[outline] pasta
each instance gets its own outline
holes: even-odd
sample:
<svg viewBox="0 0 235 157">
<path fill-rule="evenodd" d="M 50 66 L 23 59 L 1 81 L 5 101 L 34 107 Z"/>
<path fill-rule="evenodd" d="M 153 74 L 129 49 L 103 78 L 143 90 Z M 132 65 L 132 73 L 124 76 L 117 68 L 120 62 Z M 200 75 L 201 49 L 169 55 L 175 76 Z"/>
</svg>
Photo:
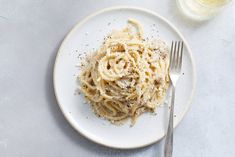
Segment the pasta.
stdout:
<svg viewBox="0 0 235 157">
<path fill-rule="evenodd" d="M 162 103 L 165 97 L 169 82 L 168 69 L 169 64 L 168 49 L 167 45 L 161 40 L 148 41 L 143 38 L 143 28 L 136 20 L 130 19 L 127 26 L 121 30 L 113 30 L 110 35 L 106 37 L 103 44 L 94 54 L 87 58 L 87 62 L 79 78 L 81 85 L 81 90 L 89 101 L 96 114 L 113 122 L 119 122 L 129 118 L 131 118 L 132 126 L 136 121 L 138 116 L 145 112 L 154 112 L 158 106 Z"/>
</svg>

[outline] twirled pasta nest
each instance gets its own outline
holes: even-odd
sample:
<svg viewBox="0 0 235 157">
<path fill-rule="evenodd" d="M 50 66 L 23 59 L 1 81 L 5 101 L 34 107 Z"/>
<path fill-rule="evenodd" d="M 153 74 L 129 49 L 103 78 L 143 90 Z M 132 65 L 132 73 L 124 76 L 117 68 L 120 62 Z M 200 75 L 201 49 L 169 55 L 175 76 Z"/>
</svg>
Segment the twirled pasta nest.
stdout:
<svg viewBox="0 0 235 157">
<path fill-rule="evenodd" d="M 169 61 L 167 45 L 162 40 L 146 41 L 143 37 L 143 30 L 141 26 L 137 21 L 132 19 L 128 21 L 129 23 L 127 27 L 119 31 L 115 30 L 106 38 L 103 44 L 91 57 L 87 58 L 87 62 L 79 77 L 81 84 L 81 89 L 85 96 L 91 104 L 96 114 L 109 120 L 112 122 L 119 122 L 130 117 L 133 125 L 135 123 L 137 118 L 141 113 L 148 112 L 154 112 L 157 107 L 163 102 L 169 82 L 168 71 Z"/>
</svg>

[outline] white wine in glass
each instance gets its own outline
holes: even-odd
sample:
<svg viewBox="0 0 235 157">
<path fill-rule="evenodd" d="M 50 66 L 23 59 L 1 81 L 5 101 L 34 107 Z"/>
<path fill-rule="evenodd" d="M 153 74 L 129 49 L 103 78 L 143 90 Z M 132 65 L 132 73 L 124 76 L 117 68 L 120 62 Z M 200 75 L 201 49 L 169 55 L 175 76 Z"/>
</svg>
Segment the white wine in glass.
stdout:
<svg viewBox="0 0 235 157">
<path fill-rule="evenodd" d="M 179 8 L 185 15 L 193 19 L 198 20 L 207 20 L 214 16 L 215 15 L 220 11 L 223 6 L 229 2 L 231 1 L 229 0 L 176 0 Z"/>
</svg>

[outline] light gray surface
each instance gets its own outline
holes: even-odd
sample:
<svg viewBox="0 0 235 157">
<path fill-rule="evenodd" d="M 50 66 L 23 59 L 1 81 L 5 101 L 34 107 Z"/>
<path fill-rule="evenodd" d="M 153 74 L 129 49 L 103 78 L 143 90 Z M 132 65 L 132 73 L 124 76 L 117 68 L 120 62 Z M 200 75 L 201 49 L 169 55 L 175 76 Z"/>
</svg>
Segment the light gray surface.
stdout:
<svg viewBox="0 0 235 157">
<path fill-rule="evenodd" d="M 235 152 L 235 127 L 234 123 L 235 119 L 235 78 L 235 6 L 233 2 L 218 16 L 214 19 L 208 22 L 199 24 L 188 21 L 180 16 L 175 6 L 174 0 L 156 1 L 158 0 L 128 0 L 130 1 L 123 0 L 119 1 L 115 0 L 52 0 L 48 1 L 44 0 L 10 0 L 0 0 L 0 157 L 39 157 L 43 156 L 50 157 L 54 156 L 59 157 L 87 157 L 106 157 L 110 156 L 121 157 L 160 157 L 162 153 L 162 142 L 141 149 L 121 151 L 108 148 L 95 144 L 89 141 L 76 132 L 66 121 L 58 107 L 54 96 L 52 80 L 52 75 L 54 60 L 59 46 L 64 36 L 76 23 L 87 15 L 99 9 L 110 6 L 124 4 L 139 6 L 147 8 L 157 12 L 167 18 L 176 25 L 188 41 L 192 49 L 196 62 L 198 78 L 197 89 L 195 97 L 191 109 L 177 129 L 175 130 L 174 155 L 176 157 L 192 156 L 199 157 L 219 157 L 223 156 L 230 157 L 234 156 Z"/>
</svg>

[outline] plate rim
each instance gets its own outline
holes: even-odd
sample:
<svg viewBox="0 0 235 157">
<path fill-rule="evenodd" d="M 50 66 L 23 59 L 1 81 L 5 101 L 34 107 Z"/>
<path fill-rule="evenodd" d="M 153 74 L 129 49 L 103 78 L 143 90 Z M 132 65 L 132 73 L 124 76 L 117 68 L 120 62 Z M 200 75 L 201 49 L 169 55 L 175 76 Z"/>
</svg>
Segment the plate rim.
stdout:
<svg viewBox="0 0 235 157">
<path fill-rule="evenodd" d="M 123 5 L 118 5 L 120 6 L 115 6 L 103 8 L 93 12 L 87 16 L 85 16 L 82 20 L 78 21 L 66 35 L 63 40 L 57 52 L 55 59 L 53 70 L 53 84 L 55 97 L 58 105 L 65 118 L 72 127 L 74 129 L 81 135 L 94 142 L 101 145 L 112 148 L 119 149 L 134 149 L 148 146 L 149 145 L 153 144 L 159 141 L 165 137 L 165 133 L 164 132 L 164 136 L 158 139 L 154 139 L 144 144 L 139 144 L 128 146 L 124 146 L 118 145 L 120 146 L 110 144 L 97 139 L 94 139 L 88 135 L 87 135 L 86 131 L 83 131 L 76 127 L 72 118 L 70 118 L 69 114 L 64 111 L 62 106 L 58 98 L 57 93 L 55 79 L 55 74 L 57 69 L 56 66 L 62 49 L 67 41 L 76 29 L 77 29 L 92 18 L 100 14 L 111 11 L 115 10 L 126 9 L 134 10 L 144 12 L 152 15 L 158 18 L 163 21 L 173 29 L 180 37 L 183 41 L 184 42 L 184 46 L 187 48 L 189 56 L 191 60 L 192 66 L 192 90 L 190 96 L 187 101 L 186 103 L 188 107 L 184 110 L 183 111 L 182 115 L 179 119 L 179 120 L 178 124 L 174 124 L 174 129 L 180 124 L 187 113 L 191 107 L 192 102 L 195 94 L 195 91 L 197 79 L 195 61 L 190 48 L 185 38 L 177 28 L 168 20 L 167 19 L 156 12 L 142 7 Z"/>
</svg>

